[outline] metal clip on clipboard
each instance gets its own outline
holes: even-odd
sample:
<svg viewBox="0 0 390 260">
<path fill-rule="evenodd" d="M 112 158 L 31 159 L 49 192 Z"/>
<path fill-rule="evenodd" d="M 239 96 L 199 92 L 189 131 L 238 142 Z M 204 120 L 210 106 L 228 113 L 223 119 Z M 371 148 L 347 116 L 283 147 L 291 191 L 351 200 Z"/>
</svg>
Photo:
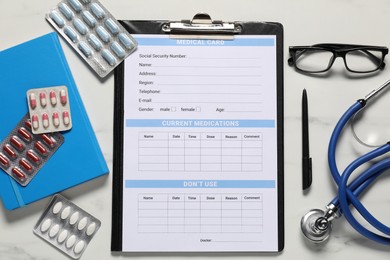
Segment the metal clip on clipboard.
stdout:
<svg viewBox="0 0 390 260">
<path fill-rule="evenodd" d="M 199 13 L 194 16 L 192 20 L 173 21 L 163 25 L 162 31 L 169 33 L 171 38 L 201 39 L 213 39 L 234 40 L 234 34 L 237 34 L 241 32 L 241 26 L 237 25 L 233 23 L 224 22 L 219 20 L 212 20 L 209 14 L 203 13 Z"/>
</svg>

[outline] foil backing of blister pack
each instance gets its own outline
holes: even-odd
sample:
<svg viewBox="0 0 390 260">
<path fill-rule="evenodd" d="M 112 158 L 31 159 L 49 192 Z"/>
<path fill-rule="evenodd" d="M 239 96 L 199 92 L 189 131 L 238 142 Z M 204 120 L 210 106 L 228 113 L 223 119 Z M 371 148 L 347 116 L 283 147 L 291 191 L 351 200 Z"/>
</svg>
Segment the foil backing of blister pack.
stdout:
<svg viewBox="0 0 390 260">
<path fill-rule="evenodd" d="M 129 55 L 136 49 L 137 43 L 131 35 L 127 31 L 99 1 L 93 0 L 64 0 L 46 14 L 46 19 L 96 72 L 100 77 L 104 77 L 109 73 Z"/>
<path fill-rule="evenodd" d="M 37 222 L 33 229 L 33 232 L 40 237 L 69 256 L 75 259 L 80 258 L 93 237 L 101 226 L 101 222 L 96 218 L 62 196 L 56 193 L 53 197 L 47 208 Z"/>
<path fill-rule="evenodd" d="M 0 168 L 2 169 L 22 186 L 27 186 L 38 172 L 64 142 L 64 138 L 61 133 L 39 134 L 32 134 L 32 125 L 28 114 L 23 117 L 23 118 L 2 142 L 0 145 L 1 148 L 0 153 Z"/>
</svg>

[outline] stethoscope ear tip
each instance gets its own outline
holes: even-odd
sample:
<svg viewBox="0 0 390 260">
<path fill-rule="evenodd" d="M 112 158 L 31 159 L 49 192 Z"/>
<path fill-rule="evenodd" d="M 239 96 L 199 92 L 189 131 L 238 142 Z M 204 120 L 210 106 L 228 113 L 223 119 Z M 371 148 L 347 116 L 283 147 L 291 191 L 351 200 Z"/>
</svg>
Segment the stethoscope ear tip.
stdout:
<svg viewBox="0 0 390 260">
<path fill-rule="evenodd" d="M 332 224 L 328 219 L 324 217 L 326 213 L 322 210 L 318 209 L 312 209 L 303 216 L 301 220 L 301 229 L 303 234 L 306 238 L 312 242 L 317 243 L 321 243 L 325 241 L 329 238 L 332 228 Z"/>
</svg>

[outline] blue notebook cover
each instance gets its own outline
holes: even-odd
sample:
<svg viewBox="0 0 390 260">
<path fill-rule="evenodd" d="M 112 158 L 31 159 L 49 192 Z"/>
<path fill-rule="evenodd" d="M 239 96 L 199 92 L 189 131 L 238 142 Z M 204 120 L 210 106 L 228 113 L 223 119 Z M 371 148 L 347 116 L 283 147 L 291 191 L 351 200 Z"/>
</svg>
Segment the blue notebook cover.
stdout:
<svg viewBox="0 0 390 260">
<path fill-rule="evenodd" d="M 0 134 L 0 140 L 4 139 L 28 111 L 26 93 L 28 89 L 64 85 L 68 86 L 68 92 L 73 126 L 71 130 L 63 133 L 65 141 L 62 145 L 26 187 L 21 186 L 0 169 L 0 195 L 6 209 L 10 210 L 15 209 L 97 177 L 108 173 L 108 169 L 89 120 L 77 88 L 66 60 L 56 33 L 51 33 L 0 52 Z"/>
</svg>

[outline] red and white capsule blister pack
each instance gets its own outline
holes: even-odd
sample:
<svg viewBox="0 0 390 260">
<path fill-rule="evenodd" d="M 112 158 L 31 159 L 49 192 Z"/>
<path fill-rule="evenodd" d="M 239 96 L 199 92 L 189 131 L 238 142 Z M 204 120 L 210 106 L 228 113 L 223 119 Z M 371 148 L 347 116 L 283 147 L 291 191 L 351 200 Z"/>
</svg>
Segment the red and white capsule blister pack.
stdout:
<svg viewBox="0 0 390 260">
<path fill-rule="evenodd" d="M 32 124 L 32 131 L 34 134 L 38 134 L 56 132 L 68 130 L 72 128 L 72 124 L 69 100 L 68 95 L 68 91 L 66 86 L 58 86 L 56 87 L 52 87 L 27 90 L 28 109 L 29 108 L 30 117 Z"/>
<path fill-rule="evenodd" d="M 55 194 L 53 198 L 44 212 L 34 227 L 33 232 L 40 237 L 74 259 L 80 258 L 89 243 L 100 227 L 102 222 L 82 209 L 59 194 Z"/>
<path fill-rule="evenodd" d="M 3 141 L 0 145 L 0 168 L 2 169 L 22 186 L 27 186 L 38 172 L 54 153 L 62 144 L 64 142 L 64 138 L 60 133 L 44 134 L 40 134 L 36 135 L 32 133 L 32 124 L 28 115 L 25 115 L 21 121 L 17 125 Z"/>
</svg>

